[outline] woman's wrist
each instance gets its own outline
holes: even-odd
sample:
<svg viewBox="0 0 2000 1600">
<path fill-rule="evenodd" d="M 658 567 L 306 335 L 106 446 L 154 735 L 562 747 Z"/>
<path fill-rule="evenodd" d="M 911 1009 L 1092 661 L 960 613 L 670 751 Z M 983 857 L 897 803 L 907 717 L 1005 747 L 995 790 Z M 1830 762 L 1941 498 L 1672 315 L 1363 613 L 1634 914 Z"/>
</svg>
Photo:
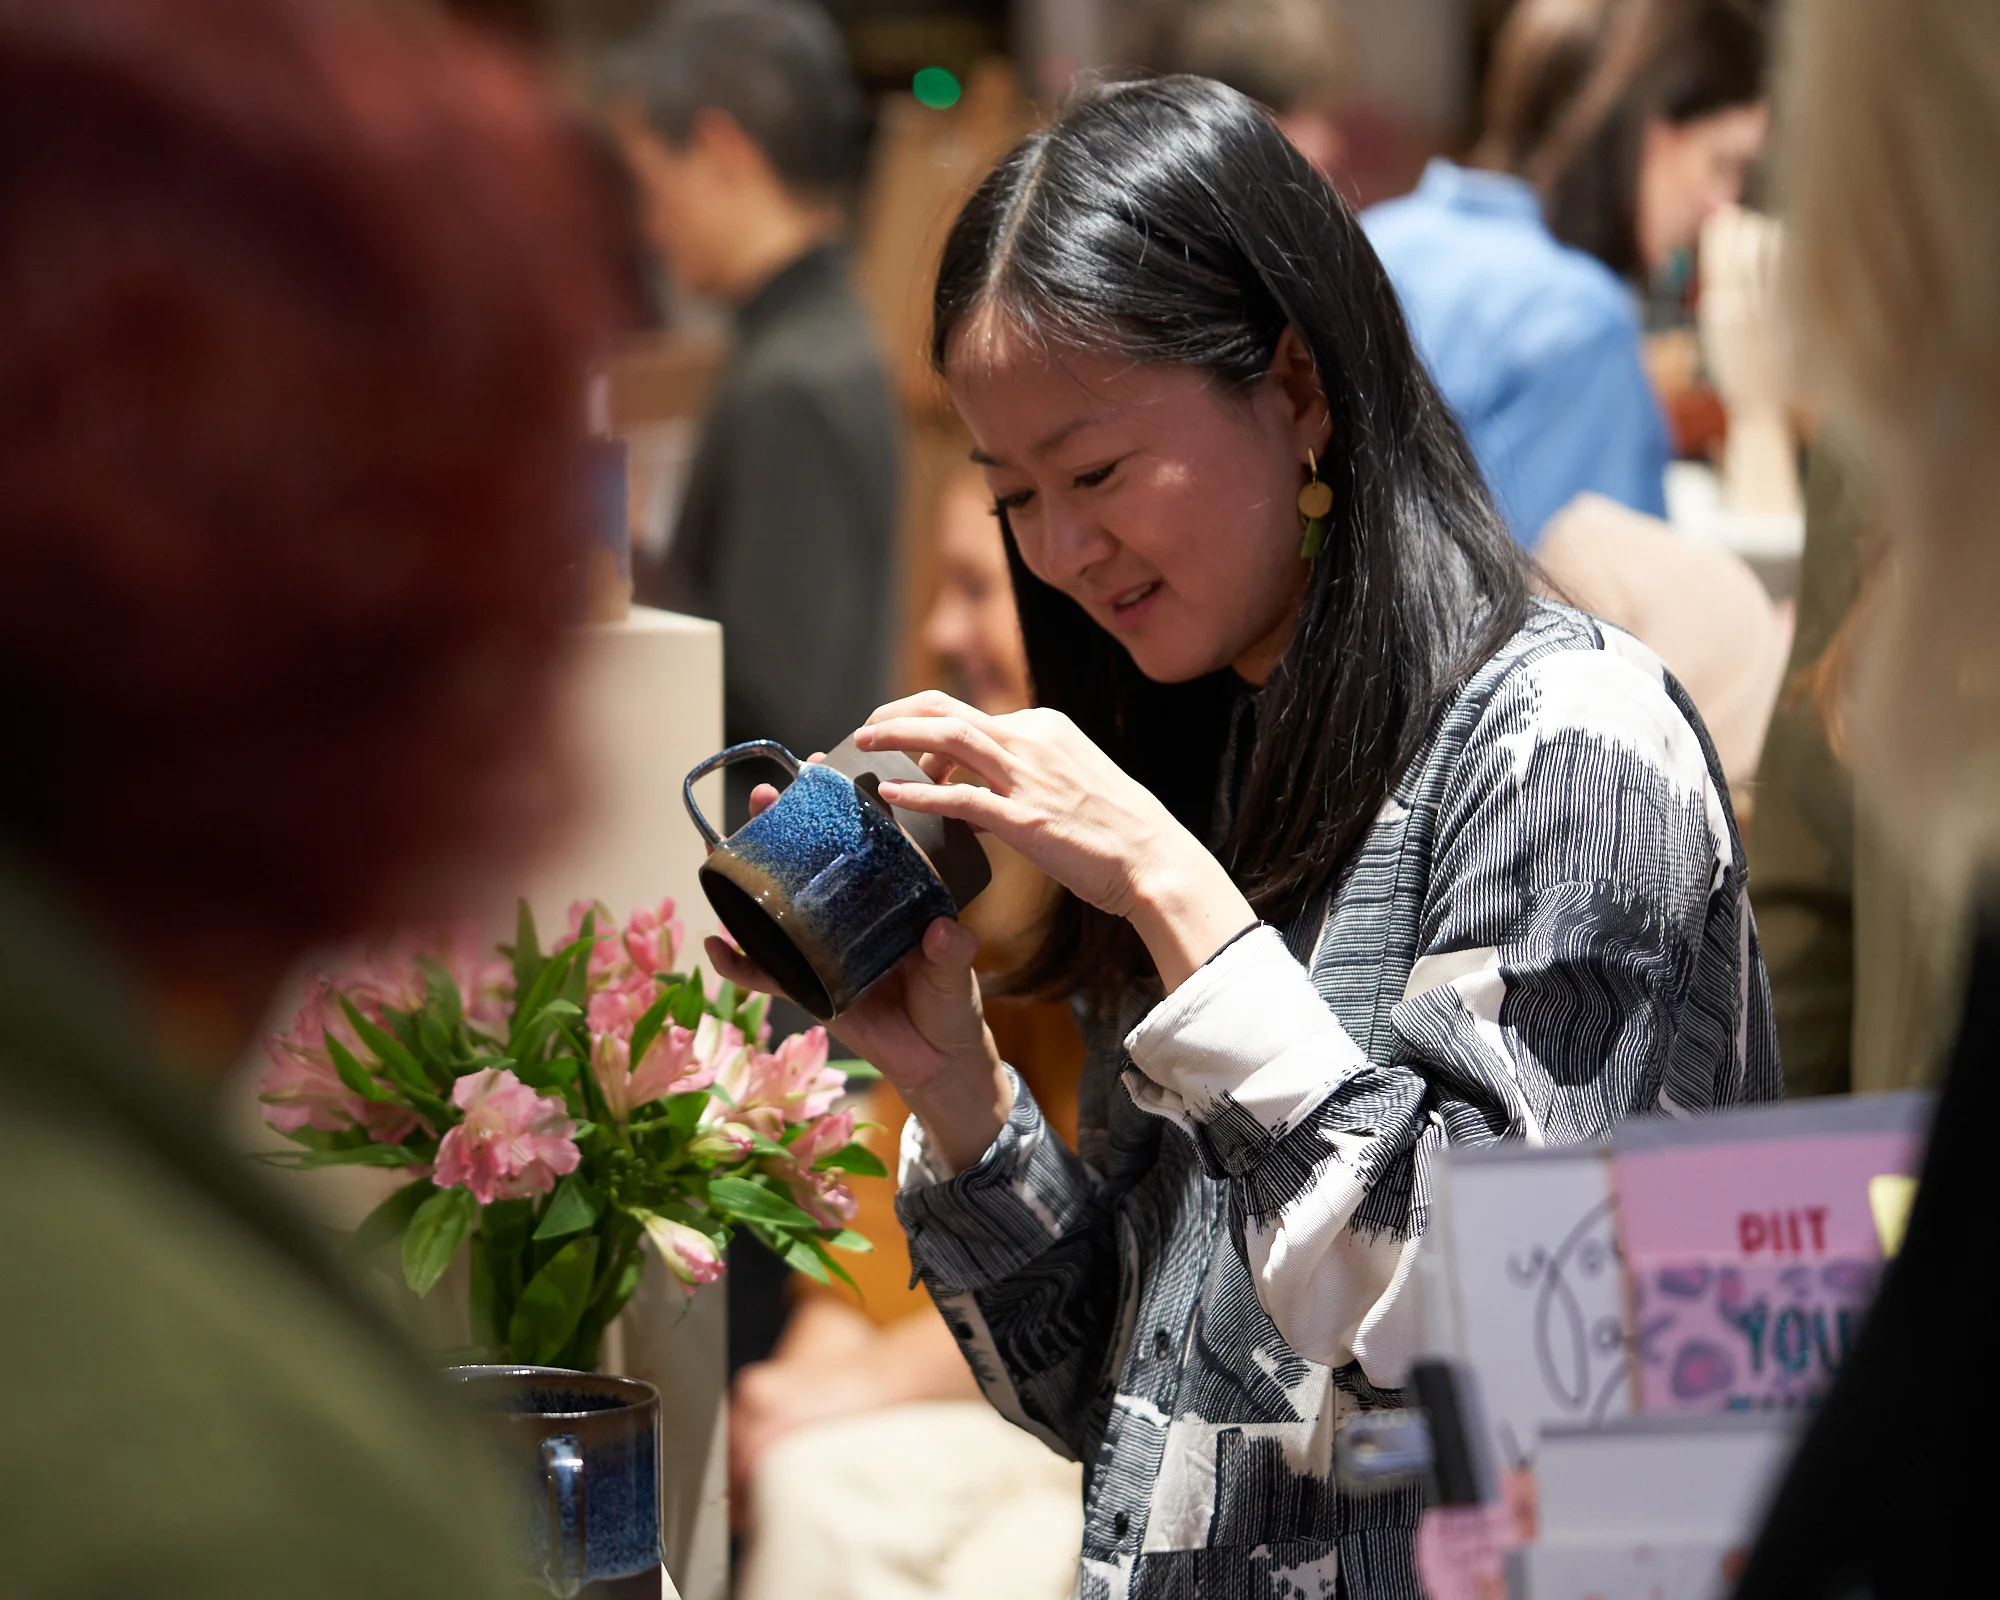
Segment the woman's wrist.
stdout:
<svg viewBox="0 0 2000 1600">
<path fill-rule="evenodd" d="M 1013 1109 L 1013 1086 L 988 1033 L 983 1051 L 960 1062 L 947 1062 L 920 1087 L 913 1085 L 901 1089 L 906 1103 L 922 1125 L 933 1153 L 955 1174 L 975 1165 L 990 1149 Z"/>
<path fill-rule="evenodd" d="M 1129 918 L 1150 953 L 1168 992 L 1172 993 L 1228 942 L 1258 920 L 1255 911 L 1218 860 L 1204 850 L 1197 859 L 1173 862 L 1148 872 L 1139 884 Z"/>
</svg>

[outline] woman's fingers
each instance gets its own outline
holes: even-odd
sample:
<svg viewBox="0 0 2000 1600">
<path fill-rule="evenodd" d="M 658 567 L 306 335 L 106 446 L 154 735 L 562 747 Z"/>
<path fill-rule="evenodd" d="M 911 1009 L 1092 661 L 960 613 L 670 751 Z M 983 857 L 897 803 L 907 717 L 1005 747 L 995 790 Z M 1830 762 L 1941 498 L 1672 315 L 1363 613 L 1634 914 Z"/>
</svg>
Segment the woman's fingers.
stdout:
<svg viewBox="0 0 2000 1600">
<path fill-rule="evenodd" d="M 909 717 L 953 717 L 972 722 L 991 721 L 987 714 L 938 690 L 926 690 L 877 708 L 868 718 L 863 730 L 884 721 Z"/>
<path fill-rule="evenodd" d="M 921 755 L 932 754 L 950 757 L 956 765 L 968 768 L 1004 793 L 1017 775 L 1013 758 L 999 741 L 985 729 L 956 716 L 897 717 L 869 725 L 857 733 L 857 742 L 864 750 L 898 750 Z"/>
<path fill-rule="evenodd" d="M 761 784 L 754 787 L 749 798 L 749 810 L 753 817 L 760 814 L 778 800 L 780 792 L 774 785 Z"/>
<path fill-rule="evenodd" d="M 781 995 L 784 991 L 756 963 L 719 937 L 710 936 L 704 940 L 704 950 L 718 975 L 734 983 L 740 988 L 773 995 Z"/>
<path fill-rule="evenodd" d="M 1019 820 L 1015 809 L 996 791 L 969 784 L 922 783 L 886 781 L 880 785 L 881 798 L 890 805 L 910 811 L 959 819 L 977 828 L 1004 836 Z"/>
</svg>

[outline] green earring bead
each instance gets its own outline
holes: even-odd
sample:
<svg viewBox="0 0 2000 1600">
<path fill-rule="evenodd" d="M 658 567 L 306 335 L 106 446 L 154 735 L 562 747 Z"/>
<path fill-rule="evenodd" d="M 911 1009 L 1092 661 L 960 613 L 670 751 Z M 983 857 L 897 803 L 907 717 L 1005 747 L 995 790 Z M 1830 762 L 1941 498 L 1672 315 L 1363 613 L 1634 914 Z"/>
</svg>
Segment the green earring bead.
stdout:
<svg viewBox="0 0 2000 1600">
<path fill-rule="evenodd" d="M 1299 492 L 1296 505 L 1305 522 L 1300 554 L 1302 559 L 1313 562 L 1322 551 L 1334 498 L 1332 488 L 1317 477 L 1316 462 L 1309 451 L 1308 458 L 1309 479 Z"/>
</svg>

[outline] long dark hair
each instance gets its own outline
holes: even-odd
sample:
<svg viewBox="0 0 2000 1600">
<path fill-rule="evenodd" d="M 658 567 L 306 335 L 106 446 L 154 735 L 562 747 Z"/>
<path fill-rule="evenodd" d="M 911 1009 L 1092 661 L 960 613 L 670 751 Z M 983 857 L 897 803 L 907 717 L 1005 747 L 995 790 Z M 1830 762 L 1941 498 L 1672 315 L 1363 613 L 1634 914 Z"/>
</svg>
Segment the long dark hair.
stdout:
<svg viewBox="0 0 2000 1600">
<path fill-rule="evenodd" d="M 1759 101 L 1766 93 L 1769 21 L 1767 0 L 1522 0 L 1501 32 L 1486 90 L 1485 131 L 1475 157 L 1479 164 L 1524 176 L 1538 188 L 1549 229 L 1558 239 L 1593 254 L 1621 276 L 1637 280 L 1644 272 L 1638 238 L 1637 191 L 1646 124 L 1656 119 L 1678 125 Z"/>
<path fill-rule="evenodd" d="M 960 212 L 943 250 L 934 303 L 933 360 L 942 371 L 954 331 L 977 312 L 1052 347 L 1108 352 L 1142 364 L 1195 367 L 1229 395 L 1261 379 L 1288 324 L 1304 338 L 1324 388 L 1333 431 L 1320 472 L 1335 492 L 1330 524 L 1289 649 L 1255 703 L 1253 733 L 1226 785 L 1219 771 L 1242 683 L 1226 670 L 1187 684 L 1155 684 L 1075 602 L 1030 574 L 1002 520 L 1037 699 L 1063 711 L 1216 850 L 1265 920 L 1287 923 L 1337 878 L 1454 688 L 1520 626 L 1527 608 L 1527 563 L 1494 508 L 1461 432 L 1416 355 L 1391 285 L 1347 206 L 1251 100 L 1208 79 L 1173 77 L 1091 89 L 1002 160 Z M 1130 926 L 1065 895 L 1021 985 L 1046 992 L 1111 992 L 1152 969 Z"/>
</svg>

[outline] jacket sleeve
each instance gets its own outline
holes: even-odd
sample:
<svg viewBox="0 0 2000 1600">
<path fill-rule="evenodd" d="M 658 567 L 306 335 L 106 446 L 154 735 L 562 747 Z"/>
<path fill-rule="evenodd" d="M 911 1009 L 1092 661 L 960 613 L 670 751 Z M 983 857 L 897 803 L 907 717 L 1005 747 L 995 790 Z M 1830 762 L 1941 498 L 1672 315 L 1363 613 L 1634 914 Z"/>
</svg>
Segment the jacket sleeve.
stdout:
<svg viewBox="0 0 2000 1600">
<path fill-rule="evenodd" d="M 1595 1138 L 1628 1113 L 1692 1110 L 1777 1092 L 1775 1045 L 1743 895 L 1741 853 L 1691 708 L 1675 695 L 1656 660 L 1585 648 L 1521 666 L 1496 693 L 1457 762 L 1438 819 L 1416 962 L 1372 1057 L 1358 1046 L 1276 932 L 1266 929 L 1233 945 L 1158 1006 L 1128 1037 L 1127 1087 L 1141 1107 L 1185 1126 L 1211 1175 L 1226 1182 L 1250 1273 L 1267 1315 L 1299 1354 L 1337 1368 L 1357 1359 L 1372 1383 L 1400 1386 L 1417 1349 L 1416 1304 L 1407 1290 L 1435 1161 L 1447 1143 L 1564 1142 Z"/>
<path fill-rule="evenodd" d="M 1116 1224 L 1098 1181 L 1053 1132 L 1032 1095 L 1016 1074 L 1014 1105 L 1000 1133 L 980 1161 L 953 1176 L 939 1169 L 914 1115 L 905 1126 L 899 1211 L 916 1273 L 924 1280 L 988 1399 L 1001 1413 L 1070 1459 L 1082 1459 L 1101 1430 L 1109 1395 L 1102 1371 L 1118 1313 Z"/>
</svg>

